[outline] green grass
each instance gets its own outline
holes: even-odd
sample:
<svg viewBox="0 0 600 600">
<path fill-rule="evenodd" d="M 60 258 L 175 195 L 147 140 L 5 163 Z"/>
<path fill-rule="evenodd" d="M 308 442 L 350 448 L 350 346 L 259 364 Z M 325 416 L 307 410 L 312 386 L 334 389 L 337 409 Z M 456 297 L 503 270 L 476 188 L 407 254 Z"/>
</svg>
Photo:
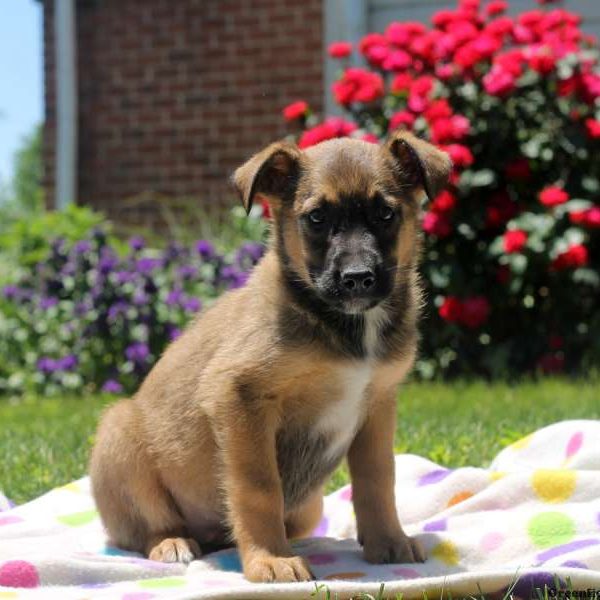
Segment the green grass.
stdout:
<svg viewBox="0 0 600 600">
<path fill-rule="evenodd" d="M 600 419 L 600 380 L 595 378 L 590 381 L 545 380 L 514 385 L 479 382 L 446 384 L 438 383 L 410 383 L 403 387 L 399 395 L 396 451 L 419 454 L 444 465 L 454 467 L 467 465 L 484 466 L 506 445 L 538 428 L 561 420 L 581 418 Z M 31 399 L 18 404 L 0 403 L 0 487 L 14 501 L 22 503 L 58 485 L 64 484 L 85 474 L 88 455 L 99 413 L 111 399 L 105 397 L 93 396 L 80 399 Z M 335 489 L 348 480 L 346 468 L 339 468 L 327 489 Z"/>
</svg>

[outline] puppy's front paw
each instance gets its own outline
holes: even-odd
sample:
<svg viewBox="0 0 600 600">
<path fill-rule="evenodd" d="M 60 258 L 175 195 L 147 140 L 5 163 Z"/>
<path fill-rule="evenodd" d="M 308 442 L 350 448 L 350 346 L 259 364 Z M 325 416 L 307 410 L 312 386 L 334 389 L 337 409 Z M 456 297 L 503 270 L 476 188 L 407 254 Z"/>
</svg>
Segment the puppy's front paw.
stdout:
<svg viewBox="0 0 600 600">
<path fill-rule="evenodd" d="M 261 556 L 249 560 L 244 570 L 245 577 L 250 581 L 255 582 L 294 582 L 309 581 L 313 579 L 313 575 L 304 559 L 300 557 L 289 557 Z"/>
<path fill-rule="evenodd" d="M 424 562 L 426 559 L 425 553 L 419 541 L 409 537 L 404 533 L 400 533 L 393 536 L 383 534 L 379 536 L 364 540 L 364 557 L 367 562 L 375 564 L 390 563 L 407 563 Z"/>
<path fill-rule="evenodd" d="M 166 538 L 152 548 L 149 553 L 149 560 L 171 563 L 178 562 L 187 563 L 191 562 L 194 558 L 199 558 L 202 554 L 200 548 L 195 540 L 188 538 Z"/>
</svg>

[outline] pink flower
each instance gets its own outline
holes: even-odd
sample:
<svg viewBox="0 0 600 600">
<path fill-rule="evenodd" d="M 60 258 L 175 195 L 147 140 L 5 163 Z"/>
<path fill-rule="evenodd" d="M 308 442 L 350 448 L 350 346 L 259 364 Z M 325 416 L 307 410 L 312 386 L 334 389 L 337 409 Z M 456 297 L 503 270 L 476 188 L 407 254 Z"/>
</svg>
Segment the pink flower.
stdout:
<svg viewBox="0 0 600 600">
<path fill-rule="evenodd" d="M 588 136 L 594 139 L 600 139 L 600 121 L 590 118 L 585 120 L 585 125 Z"/>
<path fill-rule="evenodd" d="M 387 41 L 384 35 L 377 33 L 371 33 L 366 35 L 360 40 L 359 45 L 359 51 L 365 56 L 370 48 L 377 45 L 382 46 L 387 46 Z"/>
<path fill-rule="evenodd" d="M 292 121 L 306 116 L 309 110 L 307 102 L 301 100 L 290 104 L 285 107 L 282 112 L 284 117 L 287 121 Z"/>
<path fill-rule="evenodd" d="M 451 144 L 442 148 L 449 154 L 452 161 L 455 167 L 467 167 L 474 163 L 474 158 L 469 148 L 463 145 L 459 144 Z"/>
<path fill-rule="evenodd" d="M 408 111 L 404 110 L 394 113 L 391 117 L 389 123 L 389 131 L 392 131 L 400 127 L 403 127 L 410 130 L 413 126 L 415 121 L 415 116 Z"/>
<path fill-rule="evenodd" d="M 378 74 L 365 69 L 353 67 L 346 69 L 341 79 L 333 84 L 332 88 L 336 100 L 340 105 L 347 106 L 356 102 L 367 103 L 372 102 L 382 97 L 384 93 L 384 86 L 382 77 Z"/>
<path fill-rule="evenodd" d="M 436 213 L 432 211 L 428 211 L 423 216 L 423 220 L 422 227 L 425 232 L 431 235 L 434 235 L 439 238 L 443 238 L 449 236 L 452 230 L 450 222 L 444 214 Z"/>
<path fill-rule="evenodd" d="M 348 57 L 352 52 L 352 46 L 351 42 L 341 41 L 330 43 L 328 49 L 328 53 L 330 57 L 338 59 Z"/>
<path fill-rule="evenodd" d="M 468 119 L 461 115 L 455 115 L 449 118 L 436 119 L 431 126 L 431 141 L 436 144 L 442 144 L 450 142 L 462 140 L 469 132 L 470 126 Z"/>
<path fill-rule="evenodd" d="M 377 136 L 371 133 L 365 133 L 360 139 L 366 142 L 377 144 L 379 143 L 379 140 Z"/>
<path fill-rule="evenodd" d="M 448 102 L 445 98 L 432 101 L 430 105 L 425 112 L 424 115 L 428 122 L 432 122 L 438 119 L 446 119 L 452 116 L 452 108 Z"/>
<path fill-rule="evenodd" d="M 301 148 L 306 148 L 327 140 L 340 137 L 346 137 L 358 128 L 354 123 L 347 121 L 340 117 L 329 117 L 326 121 L 310 129 L 305 130 L 299 140 L 298 145 Z"/>
<path fill-rule="evenodd" d="M 564 203 L 569 200 L 569 195 L 561 188 L 557 186 L 550 186 L 545 188 L 540 192 L 538 197 L 540 202 L 545 206 L 549 207 L 553 207 Z"/>
<path fill-rule="evenodd" d="M 461 316 L 462 308 L 461 302 L 456 296 L 452 296 L 445 297 L 441 306 L 439 307 L 438 312 L 441 318 L 449 322 L 458 322 Z"/>
<path fill-rule="evenodd" d="M 550 49 L 546 47 L 547 48 L 541 48 L 533 52 L 529 59 L 529 67 L 543 75 L 547 75 L 555 69 L 556 65 L 556 59 Z"/>
<path fill-rule="evenodd" d="M 600 228 L 600 207 L 596 206 L 580 211 L 573 211 L 569 213 L 570 221 L 574 224 L 592 228 Z"/>
<path fill-rule="evenodd" d="M 562 270 L 581 267 L 587 265 L 589 257 L 587 248 L 580 244 L 573 244 L 564 252 L 558 255 L 551 263 L 551 270 L 559 271 Z"/>
<path fill-rule="evenodd" d="M 400 71 L 410 67 L 413 62 L 413 60 L 407 52 L 403 50 L 394 50 L 388 54 L 382 63 L 382 68 L 388 71 Z"/>
<path fill-rule="evenodd" d="M 493 16 L 504 13 L 508 7 L 508 3 L 503 0 L 493 0 L 486 6 L 485 11 L 488 16 Z"/>
<path fill-rule="evenodd" d="M 494 66 L 483 78 L 484 89 L 489 95 L 502 97 L 511 93 L 515 88 L 515 78 L 513 74 L 501 67 Z"/>
<path fill-rule="evenodd" d="M 390 88 L 393 93 L 397 93 L 401 92 L 408 91 L 412 85 L 413 79 L 411 75 L 407 73 L 400 73 L 396 75 L 392 81 Z"/>
<path fill-rule="evenodd" d="M 527 233 L 522 230 L 516 229 L 514 230 L 510 230 L 505 233 L 503 237 L 503 246 L 506 253 L 517 253 L 521 251 L 525 245 L 527 241 L 528 237 Z"/>
<path fill-rule="evenodd" d="M 455 195 L 451 192 L 447 190 L 443 190 L 438 196 L 436 196 L 431 205 L 431 211 L 435 213 L 444 213 L 451 212 L 455 207 L 457 203 L 457 199 Z"/>
</svg>

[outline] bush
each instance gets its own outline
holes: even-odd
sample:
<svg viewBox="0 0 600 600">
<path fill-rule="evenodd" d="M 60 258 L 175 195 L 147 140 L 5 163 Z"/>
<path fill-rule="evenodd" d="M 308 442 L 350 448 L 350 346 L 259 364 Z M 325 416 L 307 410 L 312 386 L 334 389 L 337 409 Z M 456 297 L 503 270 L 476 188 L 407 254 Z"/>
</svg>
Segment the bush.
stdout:
<svg viewBox="0 0 600 600">
<path fill-rule="evenodd" d="M 210 242 L 201 240 L 189 247 L 172 244 L 161 250 L 146 248 L 142 237 L 130 239 L 126 252 L 108 236 L 104 227 L 96 227 L 90 234 L 77 240 L 57 238 L 50 245 L 49 253 L 12 284 L 4 286 L 0 303 L 0 392 L 14 395 L 28 392 L 54 395 L 68 391 L 101 389 L 115 393 L 134 391 L 168 342 L 174 339 L 191 316 L 225 289 L 243 285 L 247 274 L 263 253 L 263 244 L 252 242 L 245 243 L 231 256 L 221 255 Z"/>
<path fill-rule="evenodd" d="M 356 50 L 365 59 L 366 67 L 345 67 L 331 92 L 346 114 L 317 123 L 308 106 L 300 101 L 284 109 L 284 117 L 302 128 L 297 144 L 304 148 L 327 139 L 348 135 L 376 142 L 398 126 L 410 129 L 446 150 L 454 161 L 454 170 L 449 187 L 427 206 L 422 219 L 427 243 L 422 270 L 428 293 L 423 329 L 422 355 L 416 367 L 422 376 L 476 374 L 495 376 L 540 371 L 580 371 L 600 361 L 600 235 L 600 83 L 598 42 L 581 32 L 579 16 L 563 9 L 533 10 L 512 17 L 506 16 L 507 2 L 495 0 L 481 6 L 478 0 L 461 0 L 455 10 L 441 10 L 432 17 L 432 28 L 416 22 L 391 23 L 384 33 L 371 33 L 362 38 Z M 345 41 L 331 45 L 330 55 L 343 63 L 354 49 Z"/>
</svg>

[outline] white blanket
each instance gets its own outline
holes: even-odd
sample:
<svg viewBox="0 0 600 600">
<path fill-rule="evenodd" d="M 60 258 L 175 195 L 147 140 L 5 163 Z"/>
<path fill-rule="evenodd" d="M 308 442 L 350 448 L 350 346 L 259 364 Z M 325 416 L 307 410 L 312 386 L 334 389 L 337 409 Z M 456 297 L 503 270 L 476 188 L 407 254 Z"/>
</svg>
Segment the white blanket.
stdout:
<svg viewBox="0 0 600 600">
<path fill-rule="evenodd" d="M 515 595 L 536 598 L 535 588 L 600 589 L 600 421 L 566 421 L 545 428 L 503 450 L 487 469 L 469 467 L 449 470 L 413 454 L 396 457 L 398 512 L 407 532 L 420 538 L 429 556 L 425 564 L 369 565 L 364 561 L 356 541 L 350 485 L 325 498 L 325 516 L 314 537 L 295 544 L 298 553 L 308 558 L 318 582 L 295 584 L 250 584 L 242 576 L 237 551 L 229 550 L 207 556 L 186 566 L 153 562 L 106 546 L 105 536 L 92 501 L 87 478 L 65 485 L 21 507 L 11 508 L 0 498 L 0 598 L 31 598 L 148 600 L 152 598 L 225 598 L 237 599 L 326 597 L 326 587 L 344 597 L 366 591 L 377 596 L 383 583 L 385 597 L 401 592 L 404 598 L 440 597 L 442 588 L 457 596 L 501 591 L 513 586 Z"/>
</svg>

